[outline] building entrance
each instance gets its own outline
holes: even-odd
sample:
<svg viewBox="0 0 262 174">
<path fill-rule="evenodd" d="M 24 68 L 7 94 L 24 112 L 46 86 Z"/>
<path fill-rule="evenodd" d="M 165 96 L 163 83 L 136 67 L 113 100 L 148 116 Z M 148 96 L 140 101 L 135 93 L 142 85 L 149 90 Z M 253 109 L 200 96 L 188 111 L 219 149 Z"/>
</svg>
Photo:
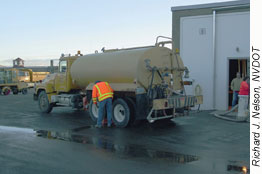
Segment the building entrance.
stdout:
<svg viewBox="0 0 262 174">
<path fill-rule="evenodd" d="M 242 78 L 246 77 L 244 76 L 249 76 L 249 59 L 229 59 L 229 73 L 228 80 L 229 78 L 228 85 L 228 105 L 229 109 L 231 108 L 232 104 L 233 92 L 230 87 L 231 86 L 231 82 L 236 76 L 237 72 L 240 72 Z"/>
</svg>

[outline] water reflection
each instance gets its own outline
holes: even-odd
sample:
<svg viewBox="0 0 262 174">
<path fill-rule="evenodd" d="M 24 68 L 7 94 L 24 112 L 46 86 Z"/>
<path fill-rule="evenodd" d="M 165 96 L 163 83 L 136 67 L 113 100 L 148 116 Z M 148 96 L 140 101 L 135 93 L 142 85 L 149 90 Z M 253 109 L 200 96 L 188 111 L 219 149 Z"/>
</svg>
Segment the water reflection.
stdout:
<svg viewBox="0 0 262 174">
<path fill-rule="evenodd" d="M 240 173 L 243 174 L 249 174 L 250 172 L 250 171 L 247 166 L 249 165 L 242 163 L 244 162 L 232 161 L 227 162 L 229 163 L 227 166 L 227 171 L 232 172 L 238 172 L 240 174 Z"/>
<path fill-rule="evenodd" d="M 199 159 L 197 156 L 189 155 L 182 154 L 165 151 L 155 150 L 151 149 L 147 149 L 146 147 L 139 145 L 131 144 L 127 145 L 123 144 L 116 144 L 113 142 L 101 137 L 97 136 L 85 136 L 77 134 L 74 134 L 70 131 L 64 132 L 60 132 L 41 130 L 36 131 L 37 135 L 44 138 L 61 140 L 85 144 L 91 144 L 95 146 L 95 147 L 115 154 L 121 157 L 126 158 L 124 157 L 133 158 L 148 158 L 156 160 L 164 160 L 168 162 L 173 162 L 182 164 L 187 163 L 198 160 Z"/>
</svg>

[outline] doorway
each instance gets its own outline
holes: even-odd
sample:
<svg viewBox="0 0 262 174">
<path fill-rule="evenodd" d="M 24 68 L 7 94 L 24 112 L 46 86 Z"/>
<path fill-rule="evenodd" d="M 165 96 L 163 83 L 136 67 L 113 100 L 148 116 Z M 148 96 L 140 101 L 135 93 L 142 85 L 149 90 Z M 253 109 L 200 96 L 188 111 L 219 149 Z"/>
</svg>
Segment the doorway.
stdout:
<svg viewBox="0 0 262 174">
<path fill-rule="evenodd" d="M 236 77 L 236 73 L 239 72 L 240 72 L 242 78 L 246 77 L 244 76 L 249 76 L 249 59 L 229 59 L 229 73 L 228 77 L 229 81 L 228 86 L 228 109 L 230 109 L 232 107 L 233 91 L 232 92 L 230 85 L 231 87 L 231 81 Z"/>
</svg>

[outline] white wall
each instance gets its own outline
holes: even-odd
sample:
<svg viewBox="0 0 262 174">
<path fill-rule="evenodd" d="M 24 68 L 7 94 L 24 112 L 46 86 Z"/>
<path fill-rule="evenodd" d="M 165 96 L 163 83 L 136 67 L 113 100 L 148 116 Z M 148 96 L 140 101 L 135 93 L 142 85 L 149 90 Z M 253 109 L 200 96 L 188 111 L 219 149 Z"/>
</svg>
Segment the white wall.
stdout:
<svg viewBox="0 0 262 174">
<path fill-rule="evenodd" d="M 216 91 L 216 109 L 221 110 L 226 110 L 228 107 L 228 77 L 229 71 L 228 62 L 228 58 L 245 58 L 243 57 L 249 58 L 250 40 L 250 16 L 249 12 L 244 12 L 240 13 L 218 14 L 216 20 L 216 58 L 217 62 L 216 71 L 217 69 L 216 76 L 217 77 L 216 82 L 217 86 Z M 237 46 L 239 48 L 239 52 L 236 51 Z"/>
<path fill-rule="evenodd" d="M 213 79 L 212 75 L 213 71 L 212 48 L 212 16 L 198 16 L 196 17 L 185 17 L 181 18 L 180 25 L 180 54 L 185 66 L 187 66 L 190 72 L 190 77 L 195 80 L 193 87 L 193 89 L 196 84 L 200 84 L 202 88 L 204 99 L 204 103 L 201 107 L 201 109 L 211 109 L 212 107 L 213 83 L 212 79 Z M 191 93 L 192 89 L 186 88 L 187 94 Z"/>
<path fill-rule="evenodd" d="M 213 20 L 212 15 L 207 15 L 205 16 L 183 17 L 180 21 L 180 53 L 185 65 L 189 68 L 191 78 L 195 80 L 194 85 L 200 84 L 203 90 L 204 104 L 200 107 L 205 110 L 209 109 L 213 109 L 213 72 L 214 74 L 213 68 L 214 62 L 212 48 L 213 50 Z M 216 86 L 215 90 L 216 94 L 215 104 L 215 109 L 222 110 L 226 110 L 228 106 L 228 59 L 233 57 L 238 58 L 249 57 L 249 43 L 250 27 L 249 12 L 221 14 L 216 15 Z M 192 93 L 193 89 L 186 88 L 187 93 Z M 236 47 L 238 47 L 240 51 L 236 52 Z"/>
</svg>

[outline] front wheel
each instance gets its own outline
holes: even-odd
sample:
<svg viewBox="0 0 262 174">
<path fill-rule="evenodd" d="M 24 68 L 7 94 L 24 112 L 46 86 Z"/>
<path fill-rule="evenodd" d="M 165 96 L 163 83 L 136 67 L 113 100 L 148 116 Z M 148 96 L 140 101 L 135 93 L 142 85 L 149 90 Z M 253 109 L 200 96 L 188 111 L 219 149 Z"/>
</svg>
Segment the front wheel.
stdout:
<svg viewBox="0 0 262 174">
<path fill-rule="evenodd" d="M 131 112 L 129 107 L 126 101 L 120 98 L 118 99 L 116 99 L 113 103 L 113 114 L 112 118 L 114 123 L 117 127 L 121 127 L 122 128 L 127 127 L 128 124 L 131 119 Z"/>
<path fill-rule="evenodd" d="M 5 95 L 9 95 L 11 91 L 11 89 L 9 88 L 4 88 L 3 91 L 4 96 Z"/>
<path fill-rule="evenodd" d="M 41 91 L 39 95 L 38 100 L 39 108 L 42 113 L 50 113 L 52 111 L 53 107 L 54 106 L 50 105 L 48 98 L 48 97 L 45 91 Z"/>
</svg>

